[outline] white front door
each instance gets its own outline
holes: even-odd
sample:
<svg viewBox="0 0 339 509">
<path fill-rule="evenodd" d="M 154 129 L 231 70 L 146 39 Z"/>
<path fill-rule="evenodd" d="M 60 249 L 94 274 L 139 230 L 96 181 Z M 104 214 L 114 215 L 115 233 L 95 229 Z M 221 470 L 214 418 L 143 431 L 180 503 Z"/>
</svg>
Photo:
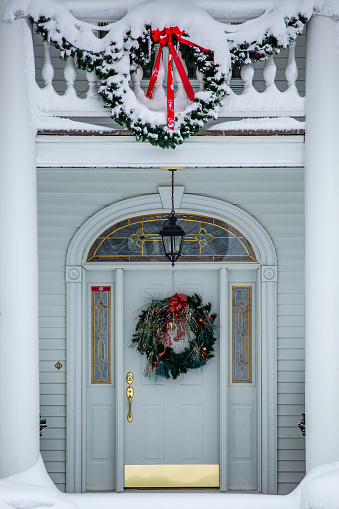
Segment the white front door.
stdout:
<svg viewBox="0 0 339 509">
<path fill-rule="evenodd" d="M 257 349 L 258 341 L 255 306 L 257 270 L 228 270 L 228 283 L 220 287 L 220 270 L 211 268 L 198 270 L 191 267 L 186 270 L 176 270 L 173 284 L 172 271 L 167 269 L 123 270 L 123 337 L 114 337 L 117 301 L 115 301 L 116 274 L 114 270 L 88 271 L 89 340 L 84 355 L 86 362 L 86 413 L 85 490 L 104 490 L 115 489 L 115 479 L 121 465 L 116 469 L 116 432 L 118 419 L 124 426 L 124 443 L 125 487 L 219 486 L 220 444 L 220 417 L 222 408 L 226 409 L 227 419 L 222 419 L 227 429 L 223 452 L 222 472 L 227 472 L 225 488 L 231 490 L 256 490 L 258 486 L 258 429 L 258 382 L 260 378 Z M 173 293 L 200 294 L 204 303 L 212 302 L 212 312 L 217 314 L 216 337 L 222 336 L 224 357 L 220 360 L 220 340 L 215 343 L 215 355 L 202 369 L 193 370 L 177 379 L 151 381 L 143 374 L 146 358 L 130 346 L 140 311 L 153 298 L 170 297 Z M 102 332 L 111 340 L 110 352 L 111 373 L 106 384 L 106 370 L 102 380 L 93 381 L 93 323 L 97 320 L 103 325 L 97 309 L 101 296 L 105 305 L 110 306 L 110 313 L 106 313 L 107 326 Z M 116 415 L 116 373 L 121 371 L 116 364 L 115 355 L 116 345 L 123 343 L 123 387 L 124 409 Z M 126 390 L 129 385 L 125 378 L 128 372 L 133 373 L 133 398 L 131 403 L 132 423 L 127 420 L 129 408 Z M 220 368 L 224 372 L 223 401 L 220 395 Z M 228 305 L 220 309 L 219 295 L 227 295 Z M 218 325 L 222 315 L 223 330 Z"/>
<path fill-rule="evenodd" d="M 219 314 L 219 275 L 217 270 L 185 271 L 176 272 L 173 292 L 172 272 L 167 270 L 145 271 L 125 271 L 124 278 L 124 373 L 132 372 L 134 379 L 132 386 L 134 391 L 131 407 L 133 418 L 132 422 L 127 421 L 128 401 L 126 396 L 125 403 L 125 487 L 219 486 L 219 344 L 215 344 L 216 357 L 212 359 L 201 369 L 191 371 L 177 379 L 151 381 L 143 374 L 146 359 L 138 352 L 130 347 L 131 339 L 134 333 L 139 312 L 153 298 L 168 298 L 172 293 L 201 294 L 204 303 L 212 302 L 212 312 Z"/>
</svg>

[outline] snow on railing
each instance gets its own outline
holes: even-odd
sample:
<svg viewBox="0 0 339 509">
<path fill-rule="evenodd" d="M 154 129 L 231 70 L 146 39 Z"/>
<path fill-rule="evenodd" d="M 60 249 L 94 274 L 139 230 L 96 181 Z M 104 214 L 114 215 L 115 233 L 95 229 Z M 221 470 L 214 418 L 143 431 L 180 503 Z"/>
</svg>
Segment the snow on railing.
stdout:
<svg viewBox="0 0 339 509">
<path fill-rule="evenodd" d="M 289 47 L 289 54 L 285 74 L 287 89 L 282 92 L 276 87 L 276 77 L 277 69 L 273 56 L 265 62 L 262 75 L 265 89 L 259 93 L 253 84 L 254 72 L 253 64 L 243 66 L 241 70 L 241 79 L 235 80 L 242 85 L 234 88 L 231 71 L 227 79 L 231 87 L 230 94 L 223 99 L 223 105 L 219 112 L 219 118 L 234 117 L 273 117 L 282 116 L 303 117 L 305 113 L 305 98 L 300 96 L 296 86 L 298 71 L 295 56 L 295 44 Z M 64 69 L 64 77 L 66 84 L 66 91 L 61 95 L 55 91 L 53 86 L 54 70 L 50 53 L 50 44 L 44 41 L 44 58 L 42 68 L 42 76 L 44 83 L 44 87 L 38 87 L 38 106 L 41 111 L 56 116 L 79 117 L 103 117 L 110 116 L 110 112 L 104 105 L 97 91 L 95 72 L 86 72 L 87 88 L 86 97 L 82 98 L 77 95 L 75 84 L 77 77 L 77 71 L 72 58 L 67 59 Z M 131 74 L 131 87 L 140 102 L 145 96 L 145 91 L 149 81 L 143 78 L 143 69 L 139 68 Z M 159 101 L 165 101 L 166 93 L 164 86 L 166 82 L 166 66 L 162 66 L 158 76 L 153 96 L 155 109 L 158 109 Z M 175 71 L 176 90 L 175 101 L 175 111 L 183 111 L 189 102 L 179 74 Z M 197 70 L 195 79 L 191 79 L 193 87 L 196 91 L 203 90 L 204 85 L 202 76 Z"/>
</svg>

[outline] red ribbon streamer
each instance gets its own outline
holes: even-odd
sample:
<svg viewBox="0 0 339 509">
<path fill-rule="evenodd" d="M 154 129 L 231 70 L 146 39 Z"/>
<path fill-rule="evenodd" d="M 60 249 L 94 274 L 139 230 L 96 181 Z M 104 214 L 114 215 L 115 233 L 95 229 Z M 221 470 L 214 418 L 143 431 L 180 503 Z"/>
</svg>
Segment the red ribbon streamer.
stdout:
<svg viewBox="0 0 339 509">
<path fill-rule="evenodd" d="M 186 317 L 184 311 L 187 306 L 187 295 L 182 293 L 183 294 L 176 294 L 170 297 L 168 308 L 168 315 L 164 327 L 164 350 L 159 355 L 159 357 L 162 357 L 171 341 L 168 331 L 170 320 L 170 314 L 174 314 L 176 324 L 177 330 L 177 335 L 173 339 L 174 341 L 178 341 L 182 339 L 184 334 L 184 327 L 183 327 Z M 182 312 L 181 322 L 178 317 L 178 316 L 178 312 Z"/>
<path fill-rule="evenodd" d="M 167 88 L 167 126 L 174 131 L 174 121 L 175 117 L 174 112 L 174 93 L 173 70 L 172 57 L 179 73 L 184 87 L 188 97 L 191 101 L 194 101 L 194 92 L 184 68 L 183 64 L 177 54 L 172 42 L 172 34 L 176 37 L 179 42 L 192 46 L 196 46 L 204 52 L 210 51 L 186 39 L 182 38 L 184 31 L 182 31 L 177 27 L 164 28 L 161 32 L 158 28 L 156 31 L 152 30 L 152 36 L 155 42 L 160 42 L 160 47 L 152 73 L 147 92 L 146 97 L 152 98 L 153 90 L 158 76 L 163 46 L 168 44 L 169 50 L 168 65 Z"/>
</svg>

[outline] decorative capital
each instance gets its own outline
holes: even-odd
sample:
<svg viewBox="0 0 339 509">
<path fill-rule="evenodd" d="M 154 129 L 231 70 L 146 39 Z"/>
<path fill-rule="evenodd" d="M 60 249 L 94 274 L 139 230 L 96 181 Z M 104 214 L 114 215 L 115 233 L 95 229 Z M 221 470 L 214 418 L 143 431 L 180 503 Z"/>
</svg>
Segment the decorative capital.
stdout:
<svg viewBox="0 0 339 509">
<path fill-rule="evenodd" d="M 277 266 L 262 266 L 261 269 L 261 280 L 264 282 L 276 282 L 277 280 Z"/>
<path fill-rule="evenodd" d="M 66 282 L 69 283 L 74 283 L 72 282 L 78 283 L 82 282 L 82 267 L 80 266 L 75 266 L 71 267 L 66 267 Z"/>
</svg>

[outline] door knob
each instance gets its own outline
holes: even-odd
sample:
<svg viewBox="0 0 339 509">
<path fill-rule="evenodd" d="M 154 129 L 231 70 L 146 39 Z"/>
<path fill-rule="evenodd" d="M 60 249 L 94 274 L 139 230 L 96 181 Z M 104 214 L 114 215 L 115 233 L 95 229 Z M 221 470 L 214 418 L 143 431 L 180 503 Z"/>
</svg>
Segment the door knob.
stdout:
<svg viewBox="0 0 339 509">
<path fill-rule="evenodd" d="M 133 418 L 133 416 L 131 410 L 131 404 L 134 393 L 134 390 L 132 386 L 128 386 L 130 387 L 127 387 L 126 394 L 128 399 L 129 405 L 129 411 L 127 415 L 127 418 L 128 422 L 132 422 Z"/>
</svg>

